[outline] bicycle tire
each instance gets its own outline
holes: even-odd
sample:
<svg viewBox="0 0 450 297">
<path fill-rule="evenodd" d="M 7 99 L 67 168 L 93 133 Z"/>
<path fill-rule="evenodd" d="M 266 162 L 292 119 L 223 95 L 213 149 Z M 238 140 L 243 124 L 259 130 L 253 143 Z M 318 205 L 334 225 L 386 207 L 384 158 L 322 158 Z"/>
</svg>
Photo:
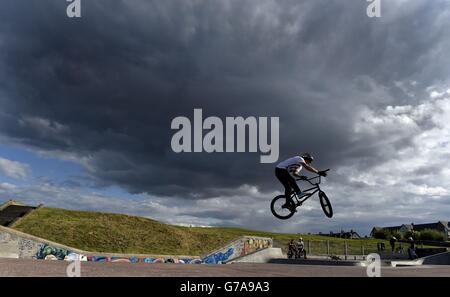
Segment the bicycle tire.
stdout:
<svg viewBox="0 0 450 297">
<path fill-rule="evenodd" d="M 279 219 L 284 220 L 291 218 L 294 215 L 295 211 L 290 211 L 289 209 L 289 214 L 285 215 L 280 215 L 275 208 L 275 203 L 280 199 L 284 199 L 285 201 L 287 200 L 285 195 L 279 195 L 274 198 L 271 203 L 271 211 L 274 216 Z"/>
<path fill-rule="evenodd" d="M 320 192 L 319 193 L 319 198 L 322 209 L 325 214 L 328 218 L 332 218 L 333 216 L 333 210 L 330 202 L 326 194 L 322 191 Z"/>
</svg>

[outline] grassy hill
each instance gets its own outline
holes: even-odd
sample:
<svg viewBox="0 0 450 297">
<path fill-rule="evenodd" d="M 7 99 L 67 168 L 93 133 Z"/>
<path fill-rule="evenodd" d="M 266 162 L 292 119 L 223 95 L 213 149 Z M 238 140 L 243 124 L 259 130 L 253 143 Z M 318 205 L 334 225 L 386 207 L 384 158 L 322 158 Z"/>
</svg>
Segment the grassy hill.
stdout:
<svg viewBox="0 0 450 297">
<path fill-rule="evenodd" d="M 120 214 L 116 214 L 46 208 L 39 208 L 15 224 L 13 228 L 20 231 L 87 251 L 106 252 L 152 254 L 197 255 L 202 255 L 221 246 L 242 235 L 270 237 L 274 239 L 274 245 L 285 248 L 290 239 L 297 239 L 299 234 L 282 234 L 233 228 L 207 228 L 174 226 L 161 223 L 157 221 L 145 218 Z M 302 235 L 305 241 L 310 239 L 313 250 L 326 251 L 326 240 L 330 240 L 331 250 L 336 249 L 336 253 L 343 253 L 343 239 L 333 238 L 322 236 Z M 359 253 L 363 244 L 367 252 L 374 251 L 379 240 L 367 239 L 360 240 L 349 240 L 350 252 Z"/>
</svg>

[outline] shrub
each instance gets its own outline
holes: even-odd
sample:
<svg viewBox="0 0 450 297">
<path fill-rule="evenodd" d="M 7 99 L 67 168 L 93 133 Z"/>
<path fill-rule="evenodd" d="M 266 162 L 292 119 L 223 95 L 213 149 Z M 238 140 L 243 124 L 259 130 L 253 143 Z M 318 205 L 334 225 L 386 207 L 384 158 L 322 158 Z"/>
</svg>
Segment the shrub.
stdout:
<svg viewBox="0 0 450 297">
<path fill-rule="evenodd" d="M 404 240 L 408 240 L 411 236 L 415 241 L 421 239 L 421 237 L 420 239 L 421 233 L 418 231 L 408 231 L 404 234 L 403 238 Z"/>
<path fill-rule="evenodd" d="M 402 234 L 398 231 L 393 231 L 389 234 L 391 235 L 387 238 L 390 239 L 391 237 L 392 236 L 393 236 L 398 240 L 402 239 Z"/>
<path fill-rule="evenodd" d="M 390 235 L 390 234 L 387 230 L 383 229 L 378 229 L 374 231 L 373 237 L 377 239 L 388 239 Z"/>
<path fill-rule="evenodd" d="M 429 229 L 424 229 L 420 234 L 420 238 L 421 240 L 440 241 L 445 241 L 445 237 L 443 233 L 437 230 Z"/>
</svg>

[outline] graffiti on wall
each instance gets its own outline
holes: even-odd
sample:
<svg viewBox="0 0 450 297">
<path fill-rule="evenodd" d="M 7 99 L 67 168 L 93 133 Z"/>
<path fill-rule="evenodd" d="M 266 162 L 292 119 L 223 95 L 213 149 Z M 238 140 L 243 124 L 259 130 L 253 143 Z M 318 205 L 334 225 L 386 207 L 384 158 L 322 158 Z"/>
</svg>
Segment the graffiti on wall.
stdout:
<svg viewBox="0 0 450 297">
<path fill-rule="evenodd" d="M 87 256 L 71 252 L 63 259 L 66 261 L 74 261 L 78 260 L 83 262 L 84 261 L 88 261 L 87 258 Z"/>
<path fill-rule="evenodd" d="M 70 252 L 64 249 L 62 249 L 50 246 L 46 244 L 41 244 L 35 256 L 35 259 L 56 260 L 64 260 L 70 253 Z"/>
<path fill-rule="evenodd" d="M 58 248 L 45 244 L 40 244 L 36 253 L 33 257 L 34 259 L 47 260 L 58 260 L 73 261 L 78 260 L 82 261 L 97 262 L 125 263 L 163 263 L 186 264 L 200 264 L 203 262 L 197 258 L 186 258 L 180 259 L 176 257 L 159 258 L 141 257 L 132 256 L 128 257 L 120 257 L 98 256 L 87 256 L 75 253 L 64 249 Z"/>
<path fill-rule="evenodd" d="M 97 262 L 101 262 L 124 263 L 163 263 L 186 264 L 200 264 L 203 262 L 199 259 L 195 258 L 186 258 L 180 259 L 176 257 L 159 258 L 145 257 L 117 257 L 95 256 L 88 256 L 86 261 Z"/>
<path fill-rule="evenodd" d="M 203 259 L 203 262 L 207 264 L 219 264 L 223 263 L 229 259 L 233 254 L 234 253 L 234 249 L 235 248 L 231 247 L 225 252 L 218 252 L 210 255 Z"/>
<path fill-rule="evenodd" d="M 129 263 L 162 263 L 185 264 L 216 264 L 225 263 L 231 260 L 263 249 L 272 247 L 273 242 L 271 238 L 251 237 L 243 237 L 235 241 L 221 249 L 214 252 L 201 259 L 197 257 L 181 257 L 183 258 L 169 256 L 167 257 L 153 257 L 121 256 L 112 257 L 114 256 L 97 255 L 87 256 L 75 253 L 67 249 L 57 247 L 34 240 L 26 239 L 21 236 L 7 232 L 0 232 L 0 248 L 3 244 L 7 248 L 15 250 L 19 258 L 29 258 L 49 260 L 60 260 L 73 261 L 77 260 L 96 262 Z"/>
<path fill-rule="evenodd" d="M 204 263 L 209 264 L 217 264 L 224 263 L 233 259 L 244 256 L 257 251 L 268 248 L 272 247 L 273 243 L 272 239 L 268 238 L 252 237 L 242 237 L 224 248 L 216 251 L 206 256 L 203 260 Z"/>
<path fill-rule="evenodd" d="M 36 253 L 36 249 L 40 248 L 39 247 L 39 244 L 34 241 L 22 238 L 20 238 L 18 242 L 18 245 L 19 257 L 31 257 Z"/>
<path fill-rule="evenodd" d="M 257 251 L 260 250 L 268 248 L 272 246 L 272 240 L 270 239 L 258 239 L 248 238 L 244 241 L 243 246 L 240 257 Z"/>
</svg>

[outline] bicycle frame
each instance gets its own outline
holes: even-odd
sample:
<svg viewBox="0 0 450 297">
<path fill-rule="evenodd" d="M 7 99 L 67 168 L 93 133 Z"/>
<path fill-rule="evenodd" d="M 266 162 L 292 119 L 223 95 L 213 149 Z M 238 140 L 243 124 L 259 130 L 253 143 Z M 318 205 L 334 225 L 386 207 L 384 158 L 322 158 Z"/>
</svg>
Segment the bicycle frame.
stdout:
<svg viewBox="0 0 450 297">
<path fill-rule="evenodd" d="M 320 186 L 319 186 L 321 182 L 321 177 L 320 175 L 305 180 L 301 179 L 296 179 L 296 181 L 306 181 L 312 185 L 314 187 L 301 191 L 304 192 L 307 194 L 305 196 L 300 199 L 298 198 L 297 194 L 293 191 L 292 195 L 291 193 L 291 198 L 295 198 L 297 202 L 298 205 L 301 205 L 317 192 L 321 191 Z M 316 183 L 314 183 L 310 181 L 315 179 L 319 179 L 318 180 Z M 311 193 L 307 193 L 305 192 L 309 192 Z"/>
</svg>

